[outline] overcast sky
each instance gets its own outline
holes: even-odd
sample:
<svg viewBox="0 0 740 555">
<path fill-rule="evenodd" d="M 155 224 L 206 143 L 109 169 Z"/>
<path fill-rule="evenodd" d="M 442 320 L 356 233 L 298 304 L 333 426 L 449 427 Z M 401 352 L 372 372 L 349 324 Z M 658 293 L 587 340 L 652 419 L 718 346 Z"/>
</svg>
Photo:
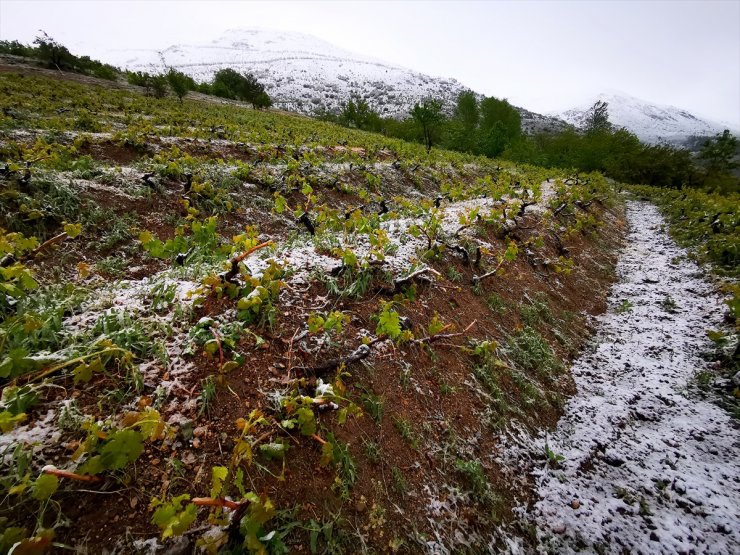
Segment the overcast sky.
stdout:
<svg viewBox="0 0 740 555">
<path fill-rule="evenodd" d="M 602 91 L 621 91 L 659 104 L 671 104 L 740 128 L 740 0 L 700 1 L 590 1 L 448 2 L 420 1 L 398 2 L 299 2 L 111 1 L 68 1 L 0 0 L 0 39 L 30 42 L 41 28 L 68 46 L 90 45 L 90 49 L 163 48 L 176 43 L 210 42 L 228 28 L 256 26 L 309 33 L 347 49 L 438 76 L 453 77 L 480 93 L 502 97 L 537 112 L 562 110 L 583 103 Z"/>
</svg>

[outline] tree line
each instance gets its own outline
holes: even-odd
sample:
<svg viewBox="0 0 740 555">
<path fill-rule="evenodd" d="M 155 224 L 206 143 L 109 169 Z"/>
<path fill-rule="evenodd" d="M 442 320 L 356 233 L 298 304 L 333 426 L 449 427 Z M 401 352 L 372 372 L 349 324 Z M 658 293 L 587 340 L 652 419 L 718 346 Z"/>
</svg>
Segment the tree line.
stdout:
<svg viewBox="0 0 740 555">
<path fill-rule="evenodd" d="M 264 87 L 252 73 L 242 74 L 230 68 L 219 70 L 209 82 L 198 83 L 191 77 L 173 68 L 169 68 L 166 73 L 152 74 L 145 72 L 126 72 L 126 77 L 129 83 L 143 87 L 146 93 L 159 98 L 166 96 L 170 89 L 181 101 L 189 91 L 193 91 L 229 99 L 245 101 L 260 109 L 272 107 L 272 101 Z"/>
<path fill-rule="evenodd" d="M 598 171 L 619 181 L 671 188 L 696 187 L 722 192 L 740 191 L 740 181 L 735 173 L 738 166 L 738 140 L 728 130 L 704 141 L 698 154 L 665 144 L 651 145 L 643 143 L 632 132 L 611 126 L 608 117 L 608 103 L 599 100 L 589 109 L 583 130 L 569 126 L 558 132 L 545 132 L 527 135 L 522 132 L 520 112 L 506 100 L 493 97 L 480 97 L 470 90 L 459 94 L 450 116 L 445 115 L 440 100 L 428 99 L 416 102 L 405 119 L 381 118 L 364 99 L 357 97 L 350 99 L 337 114 L 320 114 L 321 118 L 347 126 L 382 133 L 389 136 L 422 143 L 429 149 L 437 147 L 546 167 L 555 167 L 587 172 Z"/>
<path fill-rule="evenodd" d="M 470 90 L 459 94 L 449 115 L 445 113 L 442 102 L 432 98 L 421 100 L 412 106 L 407 118 L 383 118 L 361 97 L 352 97 L 335 113 L 323 112 L 317 117 L 342 125 L 424 144 L 428 150 L 436 147 L 547 167 L 554 167 L 584 171 L 599 171 L 619 181 L 672 188 L 697 187 L 723 192 L 740 191 L 740 180 L 737 175 L 738 141 L 728 130 L 704 142 L 698 155 L 664 144 L 646 145 L 626 129 L 614 129 L 608 121 L 608 103 L 600 101 L 594 104 L 587 115 L 585 129 L 566 128 L 559 132 L 546 132 L 527 135 L 523 133 L 520 112 L 505 99 L 477 95 Z M 10 54 L 35 59 L 48 67 L 114 80 L 124 76 L 129 83 L 143 87 L 146 94 L 157 97 L 173 94 L 181 101 L 189 91 L 248 102 L 256 108 L 269 108 L 273 103 L 261 82 L 251 73 L 242 74 L 230 68 L 219 70 L 209 82 L 198 83 L 191 77 L 173 68 L 158 74 L 124 71 L 86 56 L 75 56 L 65 46 L 42 31 L 29 46 L 16 41 L 0 41 L 0 54 Z"/>
</svg>

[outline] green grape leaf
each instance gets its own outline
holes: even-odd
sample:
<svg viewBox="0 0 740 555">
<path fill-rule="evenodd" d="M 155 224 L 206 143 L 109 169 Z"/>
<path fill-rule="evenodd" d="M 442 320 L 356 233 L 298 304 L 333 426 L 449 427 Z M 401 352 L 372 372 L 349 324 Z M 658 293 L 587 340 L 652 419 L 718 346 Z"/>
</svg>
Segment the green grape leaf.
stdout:
<svg viewBox="0 0 740 555">
<path fill-rule="evenodd" d="M 400 321 L 400 317 L 398 313 L 387 305 L 381 312 L 376 330 L 377 335 L 386 335 L 392 339 L 395 339 L 400 336 L 401 332 Z"/>
<path fill-rule="evenodd" d="M 63 225 L 64 231 L 67 234 L 69 238 L 75 238 L 81 234 L 82 228 L 82 224 L 78 223 L 76 224 L 66 223 Z"/>
<path fill-rule="evenodd" d="M 122 430 L 115 433 L 112 437 L 103 447 L 101 451 L 101 461 L 106 469 L 118 470 L 123 468 L 128 464 L 136 460 L 141 454 L 144 448 L 142 434 L 133 430 Z"/>
<path fill-rule="evenodd" d="M 34 499 L 41 501 L 48 499 L 58 488 L 59 484 L 58 477 L 50 474 L 43 474 L 37 478 L 34 484 L 32 495 Z"/>
<path fill-rule="evenodd" d="M 183 501 L 191 499 L 187 493 L 173 498 L 169 503 L 162 503 L 157 500 L 153 501 L 151 505 L 159 505 L 152 517 L 152 523 L 158 526 L 162 531 L 162 539 L 164 540 L 170 537 L 178 536 L 184 533 L 195 520 L 197 516 L 197 506 L 192 503 L 188 503 L 183 510 L 182 505 Z"/>
<path fill-rule="evenodd" d="M 13 430 L 15 427 L 26 419 L 26 413 L 21 413 L 14 415 L 9 411 L 4 411 L 0 413 L 0 429 L 3 433 L 7 433 Z"/>
<path fill-rule="evenodd" d="M 77 473 L 84 475 L 95 475 L 99 474 L 105 470 L 102 460 L 102 458 L 99 454 L 90 458 L 77 469 Z"/>
<path fill-rule="evenodd" d="M 316 433 L 316 421 L 314 413 L 310 408 L 304 407 L 297 409 L 295 414 L 300 433 L 304 436 L 310 436 Z"/>
<path fill-rule="evenodd" d="M 212 486 L 210 494 L 211 498 L 218 498 L 222 495 L 223 483 L 226 479 L 228 474 L 228 468 L 221 466 L 216 466 L 212 468 Z"/>
</svg>

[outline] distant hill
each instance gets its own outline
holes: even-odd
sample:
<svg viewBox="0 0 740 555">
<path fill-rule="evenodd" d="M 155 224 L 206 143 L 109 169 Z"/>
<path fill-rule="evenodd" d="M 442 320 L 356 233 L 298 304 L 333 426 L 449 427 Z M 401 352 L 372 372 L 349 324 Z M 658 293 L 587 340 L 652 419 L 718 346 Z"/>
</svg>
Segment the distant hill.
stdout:
<svg viewBox="0 0 740 555">
<path fill-rule="evenodd" d="M 311 114 L 324 110 L 336 110 L 354 94 L 362 97 L 383 116 L 404 117 L 413 103 L 425 97 L 440 98 L 450 111 L 459 93 L 468 88 L 454 79 L 429 76 L 394 64 L 348 51 L 313 36 L 299 33 L 262 29 L 234 29 L 226 32 L 219 38 L 208 43 L 172 45 L 162 50 L 123 50 L 102 52 L 99 56 L 107 62 L 132 70 L 159 71 L 166 66 L 174 67 L 192 76 L 199 81 L 211 79 L 217 70 L 229 67 L 241 72 L 252 72 L 264 83 L 277 108 Z M 527 133 L 561 129 L 565 124 L 557 119 L 519 108 L 524 129 Z"/>
<path fill-rule="evenodd" d="M 627 129 L 645 142 L 654 144 L 664 142 L 674 145 L 690 147 L 698 142 L 696 138 L 710 136 L 729 128 L 729 125 L 700 118 L 686 110 L 671 106 L 657 104 L 624 94 L 616 93 L 603 93 L 594 98 L 591 102 L 558 114 L 556 116 L 577 127 L 583 127 L 588 109 L 598 100 L 608 102 L 609 121 L 615 126 Z"/>
</svg>

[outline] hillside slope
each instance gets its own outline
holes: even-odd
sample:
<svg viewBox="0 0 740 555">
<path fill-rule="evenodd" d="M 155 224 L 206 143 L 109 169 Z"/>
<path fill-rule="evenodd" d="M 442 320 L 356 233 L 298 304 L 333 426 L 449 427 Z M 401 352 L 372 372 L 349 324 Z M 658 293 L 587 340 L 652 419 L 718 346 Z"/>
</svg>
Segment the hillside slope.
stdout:
<svg viewBox="0 0 740 555">
<path fill-rule="evenodd" d="M 152 99 L 130 91 L 69 82 L 57 71 L 51 78 L 0 72 L 0 243 L 3 251 L 0 383 L 3 387 L 0 481 L 9 493 L 0 502 L 4 538 L 42 546 L 54 540 L 89 552 L 154 553 L 163 545 L 186 552 L 230 547 L 232 553 L 297 550 L 331 552 L 484 552 L 512 533 L 521 544 L 532 540 L 519 530 L 507 530 L 514 506 L 531 502 L 533 478 L 502 463 L 502 441 L 513 431 L 554 425 L 574 384 L 566 366 L 590 332 L 588 316 L 602 311 L 621 231 L 621 212 L 607 183 L 598 175 L 580 177 L 441 151 L 294 116 L 205 100 Z"/>
<path fill-rule="evenodd" d="M 322 110 L 335 111 L 354 95 L 364 98 L 384 116 L 400 117 L 406 115 L 413 104 L 423 98 L 430 97 L 441 99 L 449 110 L 455 103 L 458 94 L 468 88 L 454 79 L 429 76 L 394 64 L 348 51 L 312 36 L 300 33 L 262 29 L 232 29 L 211 42 L 185 45 L 172 45 L 160 51 L 148 50 L 112 51 L 99 53 L 105 61 L 133 70 L 160 71 L 166 66 L 175 67 L 201 81 L 211 79 L 217 70 L 229 67 L 241 72 L 252 72 L 265 84 L 277 107 L 290 111 L 312 114 Z M 531 132 L 557 128 L 563 124 L 554 118 L 521 109 L 524 131 Z"/>
</svg>

